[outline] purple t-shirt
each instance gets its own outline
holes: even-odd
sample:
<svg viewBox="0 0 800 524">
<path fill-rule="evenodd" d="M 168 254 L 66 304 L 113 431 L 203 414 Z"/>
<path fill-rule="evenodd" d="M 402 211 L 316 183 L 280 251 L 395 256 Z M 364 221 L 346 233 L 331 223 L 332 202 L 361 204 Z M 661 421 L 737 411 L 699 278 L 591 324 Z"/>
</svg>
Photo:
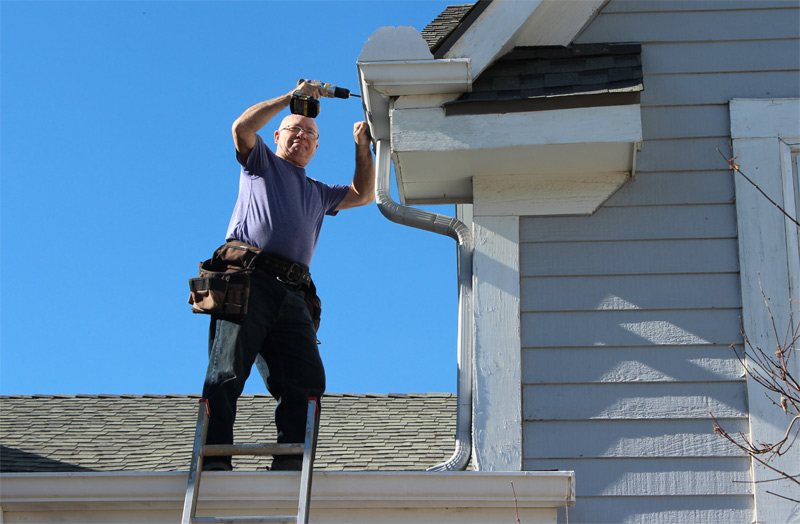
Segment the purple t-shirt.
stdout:
<svg viewBox="0 0 800 524">
<path fill-rule="evenodd" d="M 316 246 L 324 215 L 336 215 L 336 209 L 350 189 L 347 185 L 329 185 L 307 177 L 304 168 L 297 167 L 277 156 L 266 146 L 262 138 L 257 135 L 256 143 L 241 170 L 238 197 L 226 235 L 226 240 L 239 240 L 266 251 L 309 266 Z"/>
</svg>

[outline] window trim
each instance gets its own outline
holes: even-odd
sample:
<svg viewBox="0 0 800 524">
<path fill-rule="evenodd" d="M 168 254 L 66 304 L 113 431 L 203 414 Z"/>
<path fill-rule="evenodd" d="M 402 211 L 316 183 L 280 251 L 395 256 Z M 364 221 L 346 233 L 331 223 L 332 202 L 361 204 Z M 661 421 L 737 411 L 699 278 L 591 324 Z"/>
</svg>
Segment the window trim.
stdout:
<svg viewBox="0 0 800 524">
<path fill-rule="evenodd" d="M 742 325 L 753 346 L 765 348 L 774 347 L 775 342 L 772 334 L 772 320 L 764 302 L 764 295 L 768 298 L 778 331 L 788 325 L 791 311 L 795 322 L 800 314 L 798 304 L 790 303 L 790 298 L 798 300 L 798 281 L 800 277 L 800 261 L 797 256 L 797 236 L 788 234 L 794 225 L 739 173 L 734 173 L 739 243 L 740 275 L 742 298 Z M 800 99 L 739 99 L 730 101 L 731 133 L 733 153 L 740 170 L 776 202 L 796 212 L 794 193 L 787 196 L 787 185 L 793 181 L 792 159 L 794 147 L 800 140 Z M 765 394 L 765 389 L 747 376 L 751 440 L 775 443 L 784 434 L 789 420 Z M 796 504 L 766 492 L 791 492 L 788 483 L 763 483 L 777 475 L 753 461 L 752 470 L 756 518 L 758 522 L 786 522 L 793 514 Z M 793 472 L 800 461 L 800 444 L 796 443 L 788 453 L 772 464 L 783 470 Z M 796 353 L 792 370 L 800 377 L 800 363 Z"/>
</svg>

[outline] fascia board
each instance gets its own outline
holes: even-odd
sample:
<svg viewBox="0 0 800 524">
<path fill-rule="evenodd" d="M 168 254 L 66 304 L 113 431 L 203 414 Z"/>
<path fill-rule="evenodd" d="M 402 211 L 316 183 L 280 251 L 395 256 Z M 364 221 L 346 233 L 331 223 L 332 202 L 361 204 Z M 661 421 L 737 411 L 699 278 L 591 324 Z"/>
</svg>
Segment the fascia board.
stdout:
<svg viewBox="0 0 800 524">
<path fill-rule="evenodd" d="M 469 57 L 473 63 L 472 74 L 474 79 L 512 44 L 514 37 L 525 25 L 528 20 L 542 4 L 543 0 L 495 0 L 489 4 L 479 16 L 448 50 L 443 58 L 462 58 Z"/>
<path fill-rule="evenodd" d="M 642 138 L 641 115 L 639 103 L 625 106 L 611 106 L 517 113 L 445 116 L 444 109 L 396 109 L 391 112 L 391 124 L 393 151 L 401 153 L 405 151 L 448 151 L 493 149 L 519 146 L 582 143 L 603 143 L 640 142 Z"/>
<path fill-rule="evenodd" d="M 542 5 L 517 36 L 514 43 L 515 46 L 537 46 L 541 45 L 558 46 L 567 46 L 573 42 L 584 28 L 591 22 L 600 10 L 609 0 L 585 0 L 575 1 L 553 0 L 545 0 Z"/>
<path fill-rule="evenodd" d="M 524 183 L 536 189 L 537 198 L 530 202 L 536 206 L 520 214 L 558 214 L 562 212 L 590 214 L 634 172 L 637 149 L 642 140 L 641 114 L 639 103 L 625 106 L 608 106 L 532 112 L 446 116 L 442 108 L 396 109 L 391 110 L 391 138 L 399 191 L 404 204 L 472 202 L 474 195 L 470 180 L 481 175 L 521 175 Z M 602 180 L 589 180 L 586 173 L 603 173 Z"/>
<path fill-rule="evenodd" d="M 558 0 L 493 0 L 478 17 L 451 45 L 441 58 L 469 57 L 472 61 L 472 81 L 476 78 L 498 58 L 516 46 L 547 45 L 567 46 L 571 43 L 608 0 L 582 0 L 578 1 Z"/>
<path fill-rule="evenodd" d="M 443 507 L 454 508 L 501 507 L 549 508 L 573 506 L 575 502 L 574 471 L 532 472 L 322 472 L 314 472 L 313 508 L 395 508 Z M 17 473 L 3 474 L 0 501 L 5 511 L 38 509 L 83 510 L 87 508 L 123 510 L 147 507 L 175 508 L 182 507 L 188 475 L 182 472 L 145 473 L 120 472 L 116 473 Z M 274 506 L 297 507 L 297 473 L 269 472 L 204 472 L 201 499 L 220 507 L 248 508 L 266 504 Z M 508 482 L 514 482 L 517 495 L 513 498 Z"/>
</svg>

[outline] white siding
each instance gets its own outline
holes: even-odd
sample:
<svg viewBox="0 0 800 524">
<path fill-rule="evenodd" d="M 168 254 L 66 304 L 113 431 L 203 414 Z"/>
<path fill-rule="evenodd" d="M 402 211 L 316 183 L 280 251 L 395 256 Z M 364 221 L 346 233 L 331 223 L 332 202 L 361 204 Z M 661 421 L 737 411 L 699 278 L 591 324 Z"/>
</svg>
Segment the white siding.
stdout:
<svg viewBox="0 0 800 524">
<path fill-rule="evenodd" d="M 568 514 L 569 523 L 621 523 L 750 522 L 754 516 L 749 461 L 713 432 L 712 412 L 730 432 L 748 431 L 746 386 L 732 346 L 741 345 L 741 306 L 733 177 L 719 151 L 730 157 L 729 99 L 737 98 L 797 97 L 800 92 L 800 46 L 798 40 L 799 2 L 757 1 L 611 1 L 578 38 L 577 43 L 641 41 L 645 89 L 642 95 L 643 150 L 638 154 L 636 175 L 592 217 L 522 218 L 520 224 L 521 322 L 523 377 L 523 456 L 525 470 L 570 469 L 576 471 L 577 505 Z"/>
</svg>

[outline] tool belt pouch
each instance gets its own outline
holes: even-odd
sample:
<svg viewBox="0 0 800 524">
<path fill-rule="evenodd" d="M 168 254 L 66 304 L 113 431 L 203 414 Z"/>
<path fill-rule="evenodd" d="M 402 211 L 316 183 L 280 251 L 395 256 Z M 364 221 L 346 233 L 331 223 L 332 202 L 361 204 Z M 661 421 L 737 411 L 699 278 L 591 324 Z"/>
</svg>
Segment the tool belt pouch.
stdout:
<svg viewBox="0 0 800 524">
<path fill-rule="evenodd" d="M 244 316 L 247 312 L 250 284 L 250 275 L 253 271 L 252 264 L 260 250 L 243 243 L 229 242 L 216 250 L 212 258 L 201 263 L 197 278 L 189 279 L 190 295 L 188 303 L 192 305 L 192 312 L 213 315 L 233 317 Z"/>
<path fill-rule="evenodd" d="M 244 270 L 224 272 L 208 271 L 201 266 L 198 277 L 189 280 L 190 292 L 189 302 L 192 306 L 192 312 L 223 316 L 242 316 L 246 314 L 249 295 L 250 281 L 250 270 Z"/>
</svg>

